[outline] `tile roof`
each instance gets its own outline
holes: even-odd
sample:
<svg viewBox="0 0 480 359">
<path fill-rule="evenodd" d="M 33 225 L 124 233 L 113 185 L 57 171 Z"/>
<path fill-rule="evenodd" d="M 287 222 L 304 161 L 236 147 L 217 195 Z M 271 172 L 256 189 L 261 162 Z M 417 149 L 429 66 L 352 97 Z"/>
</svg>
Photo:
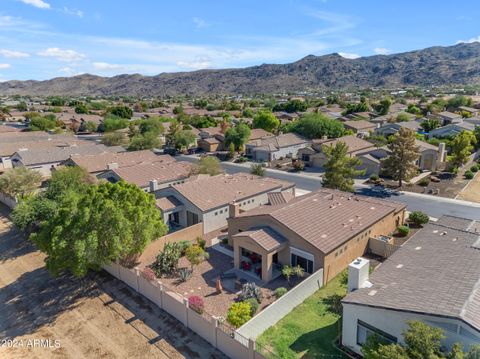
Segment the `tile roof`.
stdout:
<svg viewBox="0 0 480 359">
<path fill-rule="evenodd" d="M 475 233 L 480 233 L 480 221 L 457 217 L 448 215 L 443 215 L 445 216 L 440 217 L 436 223 L 442 225 L 452 228 L 460 230 L 467 231 Z"/>
<path fill-rule="evenodd" d="M 169 196 L 165 197 L 157 198 L 156 202 L 156 206 L 163 211 L 167 211 L 175 208 L 182 205 L 182 203 L 177 199 L 173 196 Z"/>
<path fill-rule="evenodd" d="M 282 134 L 275 136 L 268 137 L 256 140 L 249 141 L 248 144 L 258 148 L 260 148 L 271 151 L 275 151 L 281 148 L 297 145 L 310 142 L 308 140 L 294 133 L 285 133 L 287 134 Z"/>
<path fill-rule="evenodd" d="M 241 232 L 233 236 L 234 238 L 243 237 L 248 237 L 264 249 L 269 252 L 270 252 L 279 248 L 286 244 L 288 242 L 285 237 L 269 227 L 259 227 L 247 231 Z"/>
<path fill-rule="evenodd" d="M 356 135 L 350 135 L 342 137 L 336 139 L 330 140 L 325 141 L 314 144 L 314 147 L 319 148 L 320 143 L 320 150 L 322 145 L 330 146 L 334 146 L 340 142 L 345 143 L 348 147 L 348 153 L 352 153 L 354 152 L 361 151 L 376 147 L 372 143 L 355 136 Z"/>
<path fill-rule="evenodd" d="M 255 128 L 257 129 L 252 129 L 251 132 L 249 140 L 254 140 L 261 139 L 261 138 L 273 136 L 274 135 L 265 130 L 260 128 Z"/>
<path fill-rule="evenodd" d="M 421 313 L 432 315 L 458 318 L 480 331 L 480 248 L 474 246 L 479 240 L 478 234 L 460 230 L 439 224 L 430 223 L 417 233 L 403 246 L 399 249 L 373 273 L 369 280 L 374 285 L 369 288 L 359 289 L 347 295 L 343 301 L 347 303 L 378 307 L 388 309 Z"/>
<path fill-rule="evenodd" d="M 461 115 L 447 111 L 443 111 L 443 112 L 438 113 L 438 115 L 452 119 L 461 118 Z"/>
<path fill-rule="evenodd" d="M 294 198 L 294 195 L 290 192 L 271 192 L 267 194 L 268 196 L 269 204 L 271 205 L 275 205 L 287 203 L 289 201 Z"/>
<path fill-rule="evenodd" d="M 233 202 L 242 200 L 259 194 L 281 189 L 291 188 L 295 184 L 266 177 L 260 177 L 253 175 L 242 173 L 238 173 L 231 175 L 219 175 L 205 178 L 203 177 L 173 186 L 174 189 L 202 211 L 207 211 L 214 208 L 226 205 Z"/>
<path fill-rule="evenodd" d="M 150 180 L 157 180 L 158 184 L 167 183 L 188 178 L 191 172 L 192 165 L 190 163 L 181 161 L 175 161 L 171 162 L 157 162 L 143 163 L 111 170 L 128 183 L 132 183 L 137 185 L 140 187 L 148 187 Z"/>
<path fill-rule="evenodd" d="M 118 164 L 118 168 L 136 165 L 143 163 L 160 162 L 172 162 L 176 160 L 169 155 L 157 155 L 149 150 L 143 150 L 139 151 L 134 151 L 115 153 L 111 152 L 107 152 L 99 154 L 87 155 L 72 155 L 70 159 L 73 162 L 78 166 L 84 168 L 91 173 L 109 170 L 108 169 L 108 165 L 114 163 Z"/>
<path fill-rule="evenodd" d="M 264 206 L 241 213 L 238 217 L 247 217 L 261 215 L 268 215 L 300 236 L 323 252 L 328 253 L 391 213 L 403 210 L 405 205 L 389 201 L 356 195 L 350 193 L 325 189 L 320 190 L 298 197 L 284 204 L 269 206 Z"/>
<path fill-rule="evenodd" d="M 362 129 L 376 128 L 376 124 L 374 124 L 368 121 L 364 120 L 351 120 L 349 121 L 345 121 L 344 124 L 345 126 L 359 130 Z"/>
</svg>

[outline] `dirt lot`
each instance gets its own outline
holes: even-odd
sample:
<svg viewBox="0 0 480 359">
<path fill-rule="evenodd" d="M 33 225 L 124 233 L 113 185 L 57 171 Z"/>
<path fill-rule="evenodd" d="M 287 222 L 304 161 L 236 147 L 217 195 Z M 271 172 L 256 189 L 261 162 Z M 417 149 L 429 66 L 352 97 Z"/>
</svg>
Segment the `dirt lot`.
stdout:
<svg viewBox="0 0 480 359">
<path fill-rule="evenodd" d="M 0 209 L 0 358 L 182 358 L 224 358 L 226 357 L 171 316 L 156 307 L 146 299 L 134 293 L 124 284 L 105 273 L 92 274 L 81 280 L 68 277 L 52 278 L 44 267 L 44 256 L 31 245 L 14 229 L 6 218 L 4 208 Z"/>
<path fill-rule="evenodd" d="M 477 172 L 475 176 L 462 191 L 458 194 L 457 199 L 469 201 L 474 202 L 480 202 L 480 172 Z"/>
</svg>

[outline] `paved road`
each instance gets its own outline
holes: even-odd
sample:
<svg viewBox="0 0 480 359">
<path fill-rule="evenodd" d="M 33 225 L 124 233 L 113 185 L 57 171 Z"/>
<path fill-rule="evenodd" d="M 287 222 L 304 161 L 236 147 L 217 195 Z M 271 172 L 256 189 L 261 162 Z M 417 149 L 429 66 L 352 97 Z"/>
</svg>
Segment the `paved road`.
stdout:
<svg viewBox="0 0 480 359">
<path fill-rule="evenodd" d="M 385 189 L 378 187 L 373 187 L 360 183 L 364 181 L 356 181 L 355 185 L 356 193 L 374 197 L 390 199 L 406 204 L 409 211 L 413 211 L 418 210 L 426 213 L 432 217 L 438 218 L 445 214 L 472 219 L 476 219 L 480 220 L 480 203 L 474 203 L 446 198 L 407 192 L 398 192 Z M 272 169 L 266 169 L 266 175 L 270 177 L 292 182 L 296 183 L 297 188 L 310 191 L 316 190 L 321 187 L 321 180 L 318 174 L 309 173 L 305 174 L 290 173 Z M 222 162 L 222 165 L 226 172 L 231 174 L 250 171 L 250 164 L 239 164 L 228 162 Z M 181 155 L 176 159 L 192 162 L 198 161 L 198 157 Z"/>
</svg>

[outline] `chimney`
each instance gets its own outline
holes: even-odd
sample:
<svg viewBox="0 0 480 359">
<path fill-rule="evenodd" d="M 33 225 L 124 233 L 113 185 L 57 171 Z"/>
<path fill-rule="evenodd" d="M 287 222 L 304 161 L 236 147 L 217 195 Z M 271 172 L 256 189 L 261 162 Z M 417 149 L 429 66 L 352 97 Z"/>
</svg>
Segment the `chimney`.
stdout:
<svg viewBox="0 0 480 359">
<path fill-rule="evenodd" d="M 108 163 L 107 165 L 107 169 L 110 170 L 118 169 L 119 167 L 118 163 L 112 162 L 114 163 Z"/>
<path fill-rule="evenodd" d="M 445 162 L 446 158 L 446 145 L 444 142 L 440 142 L 438 146 L 438 163 L 442 163 Z"/>
<path fill-rule="evenodd" d="M 370 287 L 372 285 L 369 281 L 369 260 L 359 257 L 351 263 L 348 268 L 348 292 L 354 291 L 360 288 Z"/>
<path fill-rule="evenodd" d="M 149 186 L 150 192 L 154 192 L 158 190 L 158 181 L 155 179 L 149 181 Z"/>
<path fill-rule="evenodd" d="M 232 218 L 236 218 L 240 213 L 240 207 L 238 203 L 235 203 L 233 202 L 229 204 L 229 217 Z"/>
</svg>

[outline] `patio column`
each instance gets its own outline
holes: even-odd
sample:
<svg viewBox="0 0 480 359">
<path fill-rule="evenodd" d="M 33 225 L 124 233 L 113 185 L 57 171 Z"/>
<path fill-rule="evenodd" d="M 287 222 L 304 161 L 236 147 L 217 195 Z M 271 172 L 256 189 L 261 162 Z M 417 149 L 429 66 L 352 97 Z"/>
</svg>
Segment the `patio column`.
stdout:
<svg viewBox="0 0 480 359">
<path fill-rule="evenodd" d="M 262 254 L 262 280 L 266 282 L 270 281 L 272 279 L 272 275 L 273 267 L 272 269 L 273 258 L 273 254 L 269 253 L 264 253 L 266 254 Z"/>
<path fill-rule="evenodd" d="M 234 268 L 239 269 L 240 269 L 241 257 L 241 249 L 239 245 L 234 240 Z"/>
</svg>

